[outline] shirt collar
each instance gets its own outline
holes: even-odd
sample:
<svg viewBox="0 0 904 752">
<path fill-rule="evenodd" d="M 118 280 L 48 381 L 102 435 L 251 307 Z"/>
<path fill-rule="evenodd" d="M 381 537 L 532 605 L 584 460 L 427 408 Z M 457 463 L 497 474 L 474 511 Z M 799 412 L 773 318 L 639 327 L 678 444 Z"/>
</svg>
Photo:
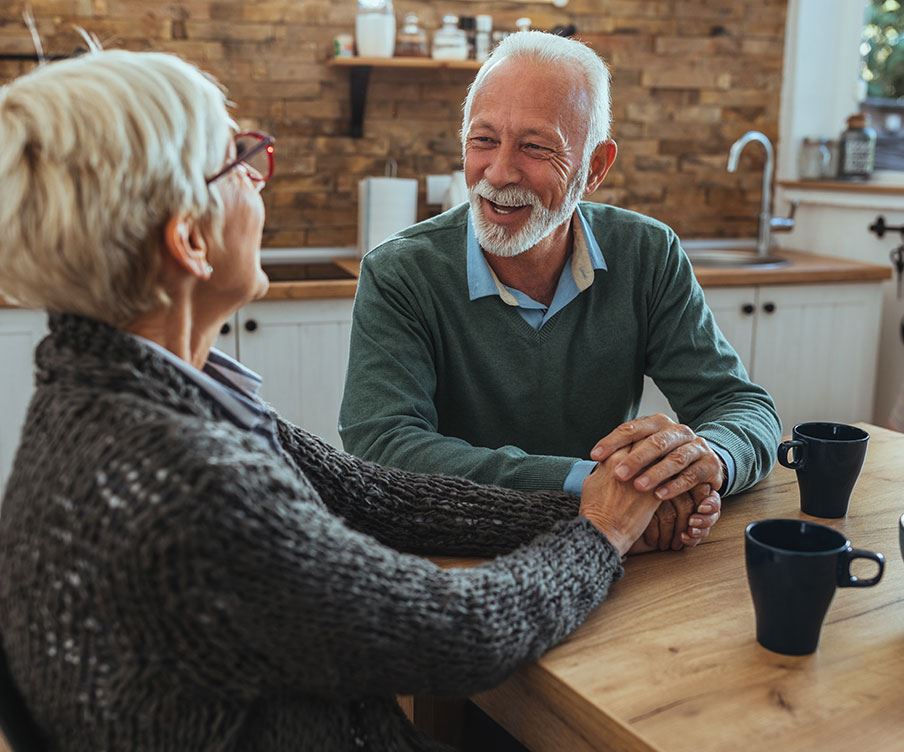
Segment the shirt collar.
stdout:
<svg viewBox="0 0 904 752">
<path fill-rule="evenodd" d="M 260 376 L 221 351 L 212 348 L 202 370 L 197 369 L 189 363 L 152 340 L 133 334 L 135 338 L 154 350 L 189 379 L 224 410 L 231 422 L 244 429 L 253 429 L 263 422 L 268 414 L 268 409 L 258 395 L 262 380 Z"/>
<path fill-rule="evenodd" d="M 574 231 L 574 246 L 570 263 L 565 266 L 556 291 L 556 296 L 569 294 L 573 295 L 589 288 L 594 279 L 594 270 L 607 270 L 607 266 L 599 245 L 578 204 L 572 217 L 572 223 Z M 526 300 L 535 303 L 522 293 L 504 285 L 490 267 L 484 256 L 476 236 L 471 212 L 469 208 L 467 226 L 467 273 L 470 301 L 493 295 L 499 296 L 507 305 L 518 307 L 536 307 L 525 304 Z"/>
</svg>

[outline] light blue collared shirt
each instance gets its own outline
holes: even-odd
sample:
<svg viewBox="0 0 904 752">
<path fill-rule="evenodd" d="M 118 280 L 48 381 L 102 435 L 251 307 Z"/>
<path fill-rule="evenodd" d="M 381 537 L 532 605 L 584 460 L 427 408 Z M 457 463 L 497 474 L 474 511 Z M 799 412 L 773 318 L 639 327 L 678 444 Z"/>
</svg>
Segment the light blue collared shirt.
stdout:
<svg viewBox="0 0 904 752">
<path fill-rule="evenodd" d="M 606 270 L 607 266 L 599 246 L 578 206 L 574 214 L 574 250 L 562 270 L 553 299 L 548 307 L 516 289 L 504 285 L 498 278 L 486 260 L 477 239 L 470 213 L 468 217 L 467 234 L 467 272 L 470 300 L 496 295 L 509 305 L 515 307 L 524 320 L 535 329 L 539 329 L 592 284 L 595 270 Z"/>
<path fill-rule="evenodd" d="M 272 418 L 268 407 L 258 395 L 263 380 L 259 375 L 216 348 L 212 348 L 202 370 L 197 369 L 189 363 L 155 342 L 138 335 L 131 335 L 144 344 L 153 349 L 197 386 L 201 391 L 220 406 L 231 423 L 250 432 L 267 443 L 270 448 L 278 452 L 282 449 L 277 436 L 275 422 Z"/>
<path fill-rule="evenodd" d="M 496 295 L 508 305 L 513 306 L 529 325 L 538 330 L 593 283 L 596 270 L 607 270 L 607 266 L 599 245 L 578 205 L 573 216 L 574 240 L 572 254 L 563 268 L 552 301 L 548 307 L 516 289 L 508 287 L 502 283 L 487 262 L 476 236 L 470 211 L 468 215 L 467 232 L 467 275 L 470 300 Z M 566 477 L 563 486 L 564 492 L 580 495 L 584 480 L 598 464 L 592 460 L 577 460 Z M 726 450 L 712 442 L 708 442 L 724 463 L 726 471 L 726 488 L 730 486 L 734 476 L 734 460 Z"/>
</svg>

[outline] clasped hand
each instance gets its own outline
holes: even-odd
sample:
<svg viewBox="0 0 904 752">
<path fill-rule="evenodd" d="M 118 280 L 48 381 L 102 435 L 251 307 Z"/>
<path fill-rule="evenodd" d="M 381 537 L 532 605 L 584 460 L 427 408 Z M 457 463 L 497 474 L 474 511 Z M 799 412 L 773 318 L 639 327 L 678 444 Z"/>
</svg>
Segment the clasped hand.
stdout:
<svg viewBox="0 0 904 752">
<path fill-rule="evenodd" d="M 605 464 L 605 470 L 622 482 L 633 481 L 633 488 L 639 493 L 652 493 L 661 501 L 643 535 L 631 546 L 630 553 L 671 549 L 678 550 L 685 546 L 694 546 L 704 539 L 720 516 L 721 502 L 717 489 L 721 488 L 724 478 L 722 462 L 703 437 L 698 436 L 687 426 L 676 423 L 665 415 L 657 414 L 622 424 L 598 442 L 591 452 L 591 458 Z"/>
</svg>

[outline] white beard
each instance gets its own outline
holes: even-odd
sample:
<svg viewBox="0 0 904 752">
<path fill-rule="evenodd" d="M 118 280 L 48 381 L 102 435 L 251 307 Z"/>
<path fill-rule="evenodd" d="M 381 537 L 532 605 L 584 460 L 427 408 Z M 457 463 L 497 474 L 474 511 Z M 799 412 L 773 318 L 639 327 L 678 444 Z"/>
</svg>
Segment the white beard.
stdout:
<svg viewBox="0 0 904 752">
<path fill-rule="evenodd" d="M 567 193 L 558 208 L 551 210 L 543 206 L 539 196 L 529 189 L 512 186 L 496 189 L 484 178 L 468 190 L 471 211 L 476 236 L 483 250 L 499 257 L 514 257 L 528 251 L 571 217 L 584 192 L 589 170 L 583 167 L 570 184 Z M 487 219 L 483 212 L 480 198 L 505 206 L 530 206 L 530 213 L 524 226 L 513 234 L 506 228 Z"/>
</svg>

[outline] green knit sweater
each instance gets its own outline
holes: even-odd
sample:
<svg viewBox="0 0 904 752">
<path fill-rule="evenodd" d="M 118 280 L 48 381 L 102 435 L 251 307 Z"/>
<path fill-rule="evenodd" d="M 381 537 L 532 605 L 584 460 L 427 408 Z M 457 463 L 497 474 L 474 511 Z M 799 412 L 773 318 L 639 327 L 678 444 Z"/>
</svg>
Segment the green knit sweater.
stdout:
<svg viewBox="0 0 904 752">
<path fill-rule="evenodd" d="M 341 437 L 348 452 L 379 463 L 417 471 L 447 474 L 519 489 L 560 489 L 576 459 L 587 459 L 594 444 L 619 424 L 636 416 L 646 373 L 658 384 L 682 422 L 728 451 L 736 464 L 732 493 L 752 485 L 770 471 L 781 428 L 771 397 L 750 381 L 740 359 L 718 329 L 675 233 L 662 223 L 629 211 L 585 202 L 580 206 L 605 257 L 608 269 L 595 271 L 594 283 L 537 331 L 498 296 L 469 300 L 466 263 L 467 204 L 407 229 L 368 254 L 363 261 L 354 310 L 349 365 L 340 419 Z"/>
</svg>

